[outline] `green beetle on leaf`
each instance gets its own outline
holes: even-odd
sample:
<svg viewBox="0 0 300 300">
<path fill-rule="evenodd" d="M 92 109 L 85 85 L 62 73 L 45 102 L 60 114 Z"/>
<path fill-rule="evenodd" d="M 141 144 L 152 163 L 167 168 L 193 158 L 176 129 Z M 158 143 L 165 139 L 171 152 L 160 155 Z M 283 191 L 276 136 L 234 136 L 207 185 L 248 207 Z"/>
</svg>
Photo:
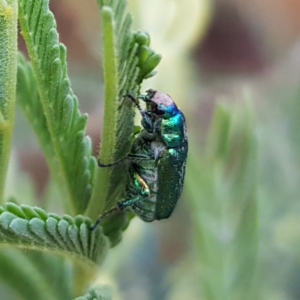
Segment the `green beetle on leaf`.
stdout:
<svg viewBox="0 0 300 300">
<path fill-rule="evenodd" d="M 181 194 L 184 182 L 186 162 L 188 147 L 186 124 L 183 113 L 180 111 L 171 97 L 161 92 L 150 89 L 143 95 L 137 97 L 146 103 L 146 110 L 143 110 L 136 99 L 132 95 L 127 95 L 139 110 L 142 116 L 142 129 L 135 139 L 130 152 L 126 158 L 130 162 L 128 174 L 129 178 L 129 182 L 126 191 L 124 200 L 117 203 L 117 205 L 100 216 L 96 222 L 90 229 L 94 229 L 104 217 L 116 211 L 131 208 L 143 221 L 150 222 L 157 220 L 168 218 L 172 213 Z M 111 167 L 121 163 L 124 159 L 122 159 L 111 164 L 103 164 L 99 162 L 99 167 Z"/>
</svg>

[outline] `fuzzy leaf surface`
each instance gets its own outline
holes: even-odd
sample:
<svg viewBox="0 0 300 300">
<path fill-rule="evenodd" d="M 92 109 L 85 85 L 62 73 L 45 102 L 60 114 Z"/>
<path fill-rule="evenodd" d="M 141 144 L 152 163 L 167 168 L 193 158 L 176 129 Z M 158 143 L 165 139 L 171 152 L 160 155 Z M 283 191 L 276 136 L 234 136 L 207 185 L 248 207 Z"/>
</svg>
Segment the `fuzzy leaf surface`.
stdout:
<svg viewBox="0 0 300 300">
<path fill-rule="evenodd" d="M 96 263 L 100 263 L 104 258 L 109 247 L 109 241 L 103 234 L 101 228 L 99 227 L 92 231 L 88 228 L 91 226 L 91 220 L 79 215 L 74 218 L 68 215 L 61 217 L 52 213 L 47 213 L 39 207 L 33 207 L 25 205 L 19 206 L 13 203 L 7 203 L 4 207 L 0 207 L 0 244 L 10 245 L 33 250 L 48 251 L 79 259 Z"/>
<path fill-rule="evenodd" d="M 78 106 L 78 101 L 72 90 L 69 79 L 67 75 L 66 54 L 66 48 L 59 41 L 55 20 L 53 15 L 49 10 L 49 4 L 47 0 L 19 0 L 19 19 L 21 27 L 21 32 L 25 40 L 35 76 L 40 103 L 34 102 L 29 103 L 32 111 L 39 111 L 40 122 L 44 122 L 44 130 L 46 127 L 51 141 L 42 147 L 44 150 L 48 145 L 52 144 L 55 157 L 54 159 L 50 150 L 44 153 L 49 156 L 47 160 L 57 172 L 61 173 L 61 177 L 67 189 L 70 206 L 70 213 L 74 214 L 83 213 L 86 208 L 92 192 L 92 182 L 94 171 L 96 165 L 95 160 L 91 155 L 91 141 L 85 134 L 85 129 L 87 116 L 79 113 Z"/>
<path fill-rule="evenodd" d="M 102 286 L 104 287 L 99 287 L 92 290 L 83 296 L 78 297 L 73 300 L 109 300 L 113 299 L 112 297 L 112 293 L 110 288 L 106 286 Z"/>
<path fill-rule="evenodd" d="M 16 0 L 0 1 L 0 205 L 3 201 L 4 189 L 5 185 L 7 168 L 10 154 L 12 134 L 14 126 L 15 108 L 16 86 L 17 56 L 17 25 L 18 5 Z"/>
</svg>

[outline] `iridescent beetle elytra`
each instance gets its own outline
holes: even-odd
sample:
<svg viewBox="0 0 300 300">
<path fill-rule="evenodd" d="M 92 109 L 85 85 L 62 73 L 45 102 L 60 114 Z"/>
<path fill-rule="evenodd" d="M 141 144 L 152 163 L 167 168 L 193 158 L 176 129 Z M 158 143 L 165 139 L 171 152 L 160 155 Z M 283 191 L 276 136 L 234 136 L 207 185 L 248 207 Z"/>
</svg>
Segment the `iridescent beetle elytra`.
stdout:
<svg viewBox="0 0 300 300">
<path fill-rule="evenodd" d="M 132 146 L 131 151 L 127 157 L 111 164 L 105 165 L 99 162 L 99 167 L 111 167 L 123 162 L 125 159 L 129 161 L 129 172 L 128 170 L 129 182 L 126 191 L 124 200 L 117 203 L 117 206 L 102 214 L 91 229 L 94 229 L 101 220 L 106 216 L 118 210 L 122 210 L 129 207 L 143 220 L 147 222 L 168 218 L 174 209 L 182 191 L 184 180 L 188 145 L 186 125 L 185 119 L 183 114 L 177 107 L 173 100 L 167 94 L 150 89 L 145 94 L 137 97 L 146 103 L 146 110 L 142 109 L 136 99 L 130 95 L 125 96 L 131 99 L 142 115 L 142 129 L 135 139 Z"/>
</svg>

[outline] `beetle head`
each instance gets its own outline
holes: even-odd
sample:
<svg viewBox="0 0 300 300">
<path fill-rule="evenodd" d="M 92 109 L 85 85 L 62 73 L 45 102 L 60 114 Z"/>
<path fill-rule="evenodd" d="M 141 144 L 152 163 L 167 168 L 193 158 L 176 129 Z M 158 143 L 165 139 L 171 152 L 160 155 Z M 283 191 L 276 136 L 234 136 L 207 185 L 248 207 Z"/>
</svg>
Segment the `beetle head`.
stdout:
<svg viewBox="0 0 300 300">
<path fill-rule="evenodd" d="M 146 102 L 147 112 L 149 112 L 159 118 L 163 118 L 167 119 L 175 115 L 178 111 L 178 109 L 176 105 L 170 96 L 161 92 L 150 89 L 145 96 L 141 97 L 142 100 Z"/>
</svg>

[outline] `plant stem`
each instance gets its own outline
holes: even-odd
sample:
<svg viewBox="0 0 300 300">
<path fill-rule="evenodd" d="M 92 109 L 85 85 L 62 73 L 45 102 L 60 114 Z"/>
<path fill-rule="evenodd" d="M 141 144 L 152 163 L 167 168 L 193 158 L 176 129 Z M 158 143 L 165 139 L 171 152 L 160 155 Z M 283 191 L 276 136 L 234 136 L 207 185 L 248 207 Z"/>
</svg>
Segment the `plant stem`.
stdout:
<svg viewBox="0 0 300 300">
<path fill-rule="evenodd" d="M 15 110 L 16 87 L 17 65 L 17 24 L 18 8 L 16 0 L 12 0 L 6 1 L 2 0 L 0 3 L 0 56 L 0 132 L 0 204 L 3 203 L 5 182 L 11 147 L 11 143 L 14 124 Z"/>
</svg>

